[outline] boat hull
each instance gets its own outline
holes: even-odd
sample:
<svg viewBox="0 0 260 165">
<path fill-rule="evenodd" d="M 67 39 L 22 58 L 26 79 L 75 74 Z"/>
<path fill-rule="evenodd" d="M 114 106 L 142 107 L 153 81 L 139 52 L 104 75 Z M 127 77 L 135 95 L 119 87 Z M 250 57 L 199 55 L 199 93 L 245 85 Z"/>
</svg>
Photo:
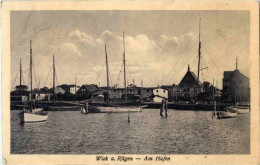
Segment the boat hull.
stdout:
<svg viewBox="0 0 260 165">
<path fill-rule="evenodd" d="M 250 109 L 246 107 L 247 108 L 241 107 L 229 107 L 227 108 L 231 111 L 237 112 L 238 114 L 242 114 L 249 113 L 249 111 Z"/>
<path fill-rule="evenodd" d="M 45 115 L 38 113 L 22 112 L 19 116 L 21 120 L 21 123 L 29 123 L 38 122 L 42 122 L 47 121 L 48 117 L 45 113 Z"/>
<path fill-rule="evenodd" d="M 81 107 L 79 106 L 49 106 L 44 108 L 46 112 L 47 111 L 80 111 L 81 109 Z"/>
<path fill-rule="evenodd" d="M 89 112 L 92 113 L 121 113 L 136 112 L 142 112 L 142 107 L 90 107 Z"/>
<path fill-rule="evenodd" d="M 32 112 L 28 112 L 28 110 L 26 110 L 20 113 L 19 115 L 21 123 L 25 123 L 38 122 L 42 122 L 47 120 L 48 118 L 47 112 L 42 111 L 42 108 L 35 108 L 37 109 L 32 109 Z"/>
<path fill-rule="evenodd" d="M 87 110 L 83 107 L 81 107 L 81 113 L 83 114 L 87 114 Z"/>
<path fill-rule="evenodd" d="M 217 112 L 217 115 L 219 119 L 226 118 L 233 118 L 237 116 L 237 113 L 235 112 L 228 112 L 221 111 Z"/>
</svg>

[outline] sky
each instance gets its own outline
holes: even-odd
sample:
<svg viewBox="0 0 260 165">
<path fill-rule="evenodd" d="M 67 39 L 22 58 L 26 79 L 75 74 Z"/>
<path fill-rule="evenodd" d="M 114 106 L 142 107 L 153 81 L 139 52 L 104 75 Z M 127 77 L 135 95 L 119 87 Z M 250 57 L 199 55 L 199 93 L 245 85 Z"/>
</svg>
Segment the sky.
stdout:
<svg viewBox="0 0 260 165">
<path fill-rule="evenodd" d="M 133 83 L 140 87 L 142 81 L 144 87 L 178 84 L 186 73 L 189 64 L 192 71 L 197 75 L 198 65 L 199 21 L 201 17 L 201 68 L 209 67 L 201 71 L 200 76 L 200 81 L 208 81 L 212 83 L 213 77 L 218 88 L 222 89 L 223 72 L 235 70 L 236 64 L 236 57 L 238 57 L 238 69 L 245 75 L 250 78 L 250 13 L 247 11 L 128 11 L 111 10 L 107 11 L 11 11 L 11 87 L 13 88 L 19 84 L 19 69 L 20 57 L 22 61 L 23 84 L 28 85 L 29 81 L 28 77 L 29 73 L 30 41 L 32 39 L 33 71 L 33 88 L 46 86 L 52 88 L 53 71 L 52 73 L 53 59 L 53 54 L 55 57 L 56 79 L 56 85 L 67 84 L 75 84 L 79 85 L 88 84 L 95 84 L 106 87 L 105 44 L 107 49 L 109 68 L 110 85 L 113 86 L 123 87 L 123 33 L 125 30 L 125 43 L 126 65 L 127 84 Z"/>
</svg>

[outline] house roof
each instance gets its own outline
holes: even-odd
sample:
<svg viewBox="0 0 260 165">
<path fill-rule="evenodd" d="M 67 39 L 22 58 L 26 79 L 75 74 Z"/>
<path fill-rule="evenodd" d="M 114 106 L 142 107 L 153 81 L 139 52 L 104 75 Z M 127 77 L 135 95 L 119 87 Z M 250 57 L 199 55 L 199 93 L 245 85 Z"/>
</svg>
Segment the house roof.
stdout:
<svg viewBox="0 0 260 165">
<path fill-rule="evenodd" d="M 29 88 L 25 85 L 17 85 L 16 88 L 22 87 L 23 88 Z"/>
<path fill-rule="evenodd" d="M 231 76 L 237 72 L 239 74 L 244 78 L 249 79 L 248 77 L 243 74 L 237 69 L 233 71 L 224 71 L 224 79 L 226 77 L 230 77 Z"/>
<path fill-rule="evenodd" d="M 81 88 L 85 88 L 90 92 L 94 92 L 98 90 L 98 87 L 95 85 L 89 85 L 85 84 L 87 85 L 82 85 Z"/>
<path fill-rule="evenodd" d="M 198 86 L 201 86 L 201 82 L 200 81 L 198 82 L 197 83 L 198 79 L 195 74 L 191 71 L 190 70 L 188 66 L 188 70 L 181 81 L 180 80 L 179 86 L 193 85 L 198 84 L 200 85 Z M 191 78 L 189 78 L 190 77 L 194 80 L 189 81 L 191 80 L 187 80 Z"/>
<path fill-rule="evenodd" d="M 107 93 L 107 90 L 100 90 L 95 92 L 91 95 L 98 95 L 102 94 Z"/>
</svg>

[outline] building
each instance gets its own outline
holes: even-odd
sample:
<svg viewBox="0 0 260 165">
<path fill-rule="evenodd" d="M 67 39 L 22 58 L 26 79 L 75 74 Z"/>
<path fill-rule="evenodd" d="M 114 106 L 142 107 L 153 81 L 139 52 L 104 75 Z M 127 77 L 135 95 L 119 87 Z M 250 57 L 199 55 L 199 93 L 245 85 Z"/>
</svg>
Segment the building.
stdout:
<svg viewBox="0 0 260 165">
<path fill-rule="evenodd" d="M 180 82 L 178 86 L 179 87 L 175 87 L 176 92 L 176 96 L 184 100 L 188 100 L 193 99 L 198 96 L 198 94 L 202 92 L 201 83 L 193 72 L 191 71 L 190 70 L 189 65 L 188 68 L 187 72 L 183 78 Z"/>
<path fill-rule="evenodd" d="M 33 99 L 32 97 L 33 101 L 50 101 L 53 94 L 51 92 L 47 91 L 33 91 Z M 31 95 L 30 93 L 29 95 Z"/>
<path fill-rule="evenodd" d="M 21 85 L 16 86 L 14 91 L 11 91 L 10 96 L 11 96 L 10 100 L 13 101 L 28 101 L 28 96 L 29 92 L 28 91 L 28 87 L 25 85 Z"/>
<path fill-rule="evenodd" d="M 154 95 L 153 100 L 155 102 L 162 102 L 163 99 L 168 99 L 168 90 L 161 88 L 155 88 L 157 89 L 153 89 L 153 97 Z"/>
<path fill-rule="evenodd" d="M 107 90 L 101 90 L 94 92 L 93 94 L 92 92 L 91 99 L 92 103 L 105 103 L 107 100 L 108 99 Z"/>
<path fill-rule="evenodd" d="M 197 97 L 202 91 L 202 86 L 200 80 L 198 83 L 198 80 L 195 74 L 191 71 L 190 70 L 189 65 L 186 73 L 178 85 L 172 84 L 174 85 L 162 85 L 161 88 L 168 90 L 168 99 L 172 101 L 175 100 L 175 101 L 180 100 L 189 100 L 197 98 Z"/>
<path fill-rule="evenodd" d="M 15 91 L 27 91 L 28 89 L 29 88 L 25 85 L 19 85 L 15 87 Z"/>
<path fill-rule="evenodd" d="M 145 88 L 141 88 L 141 98 L 146 100 L 152 97 L 153 95 L 153 90 L 157 88 L 155 87 L 143 87 Z"/>
<path fill-rule="evenodd" d="M 89 85 L 85 84 L 87 85 L 82 85 L 76 93 L 77 97 L 79 100 L 90 99 L 92 94 L 93 93 L 99 90 L 98 86 L 96 85 L 91 84 Z"/>
<path fill-rule="evenodd" d="M 80 87 L 75 85 L 70 85 L 64 84 L 59 86 L 57 86 L 64 90 L 66 95 L 75 94 L 78 90 Z"/>
<path fill-rule="evenodd" d="M 235 99 L 236 97 L 236 101 L 240 102 L 241 101 L 250 101 L 250 91 L 249 82 L 249 78 L 248 78 L 240 72 L 239 71 L 237 68 L 236 70 L 232 71 L 226 71 L 224 72 L 223 85 L 222 95 L 222 99 L 229 100 L 233 102 L 235 101 Z"/>
<path fill-rule="evenodd" d="M 109 96 L 110 98 L 115 100 L 119 99 L 123 99 L 125 98 L 125 88 L 112 88 L 114 89 L 110 89 L 109 92 Z M 138 95 L 140 96 L 141 94 L 141 88 L 139 87 L 129 87 L 126 89 L 127 93 L 127 97 L 129 101 L 130 100 L 134 99 L 134 97 Z"/>
</svg>

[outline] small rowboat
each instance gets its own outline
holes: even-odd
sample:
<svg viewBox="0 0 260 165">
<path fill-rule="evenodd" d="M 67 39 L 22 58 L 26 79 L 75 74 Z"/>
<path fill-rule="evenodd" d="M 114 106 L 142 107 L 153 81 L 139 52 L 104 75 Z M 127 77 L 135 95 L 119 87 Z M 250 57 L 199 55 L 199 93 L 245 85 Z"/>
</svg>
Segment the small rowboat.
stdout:
<svg viewBox="0 0 260 165">
<path fill-rule="evenodd" d="M 234 107 L 236 106 L 229 107 L 227 108 L 231 111 L 233 111 L 239 113 L 237 114 L 242 114 L 249 113 L 250 109 L 249 107 L 245 106 L 237 105 L 239 106 Z"/>
<path fill-rule="evenodd" d="M 237 112 L 222 111 L 218 111 L 217 113 L 218 119 L 229 118 L 233 118 L 237 116 Z"/>
</svg>

